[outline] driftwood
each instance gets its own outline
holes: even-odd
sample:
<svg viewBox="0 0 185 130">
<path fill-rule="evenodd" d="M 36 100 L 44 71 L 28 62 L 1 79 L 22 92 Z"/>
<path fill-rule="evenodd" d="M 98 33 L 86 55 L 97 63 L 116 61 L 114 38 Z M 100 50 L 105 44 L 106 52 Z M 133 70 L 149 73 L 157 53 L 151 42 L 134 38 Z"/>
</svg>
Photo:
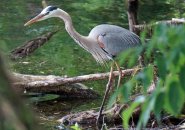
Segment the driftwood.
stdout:
<svg viewBox="0 0 185 130">
<path fill-rule="evenodd" d="M 53 32 L 49 32 L 39 37 L 26 42 L 21 46 L 11 51 L 10 58 L 16 60 L 14 59 L 23 58 L 27 56 L 33 52 L 38 48 L 43 45 L 57 32 L 59 31 L 55 31 Z"/>
<path fill-rule="evenodd" d="M 29 92 L 34 92 L 51 93 L 55 93 L 67 96 L 68 97 L 72 97 L 70 96 L 81 98 L 95 98 L 99 95 L 92 90 L 82 86 L 83 85 L 75 84 L 76 83 L 88 81 L 105 79 L 108 78 L 109 74 L 110 73 L 104 73 L 92 74 L 74 77 L 67 78 L 63 77 L 50 75 L 51 76 L 41 76 L 27 75 L 15 73 L 13 73 L 13 81 L 14 81 L 12 85 L 13 85 L 14 89 L 22 93 L 26 91 Z M 135 72 L 137 70 L 133 69 L 128 69 L 126 70 L 122 70 L 122 73 L 125 75 L 123 76 L 128 76 Z M 118 76 L 119 74 L 119 72 L 118 71 L 114 71 L 114 76 Z M 78 87 L 81 86 L 80 88 Z"/>
<path fill-rule="evenodd" d="M 92 74 L 80 76 L 68 78 L 57 76 L 52 75 L 48 76 L 43 76 L 27 75 L 15 73 L 13 75 L 15 82 L 12 84 L 15 86 L 19 86 L 27 89 L 43 87 L 49 86 L 50 87 L 62 85 L 71 84 L 81 82 L 87 81 L 98 80 L 105 79 L 109 77 L 109 72 L 105 73 Z M 125 76 L 130 76 L 134 71 L 135 73 L 136 69 L 129 69 L 125 70 L 122 70 L 122 74 Z M 115 71 L 113 72 L 114 76 L 118 76 L 119 74 L 119 72 L 117 71 Z M 139 70 L 138 67 L 137 70 Z"/>
</svg>

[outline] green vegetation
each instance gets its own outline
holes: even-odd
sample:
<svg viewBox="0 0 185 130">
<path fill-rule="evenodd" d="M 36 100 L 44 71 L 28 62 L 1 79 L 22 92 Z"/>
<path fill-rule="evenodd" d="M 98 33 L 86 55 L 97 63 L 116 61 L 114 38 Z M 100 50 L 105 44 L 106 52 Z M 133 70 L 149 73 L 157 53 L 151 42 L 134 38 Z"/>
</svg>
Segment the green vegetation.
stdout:
<svg viewBox="0 0 185 130">
<path fill-rule="evenodd" d="M 160 122 L 160 116 L 162 111 L 166 112 L 174 116 L 179 116 L 182 110 L 185 100 L 185 84 L 184 80 L 185 74 L 185 37 L 184 39 L 185 33 L 185 26 L 173 26 L 171 27 L 163 25 L 159 25 L 161 26 L 156 27 L 155 31 L 151 40 L 146 44 L 143 40 L 143 45 L 140 49 L 136 49 L 130 50 L 122 55 L 121 59 L 126 59 L 130 66 L 134 65 L 135 60 L 139 53 L 144 49 L 146 50 L 145 55 L 145 62 L 146 66 L 139 73 L 135 75 L 129 80 L 119 89 L 117 93 L 122 95 L 122 101 L 127 102 L 131 94 L 133 88 L 134 90 L 134 86 L 139 86 L 142 88 L 142 92 L 143 96 L 139 96 L 135 101 L 131 103 L 129 108 L 123 112 L 123 115 L 124 127 L 127 128 L 129 127 L 129 120 L 135 108 L 141 105 L 142 112 L 138 121 L 137 128 L 145 127 L 148 121 L 151 112 L 153 112 L 158 122 Z M 155 76 L 155 70 L 158 78 L 156 82 L 156 89 L 150 94 L 147 93 L 147 90 L 151 84 Z M 126 60 L 121 60 L 122 63 L 125 63 Z M 153 61 L 150 60 L 153 59 Z"/>
<path fill-rule="evenodd" d="M 144 48 L 146 51 L 145 68 L 127 81 L 125 80 L 123 85 L 115 95 L 119 93 L 123 95 L 122 102 L 128 102 L 130 96 L 136 87 L 142 89 L 143 96 L 137 98 L 134 102 L 130 104 L 130 108 L 123 112 L 124 127 L 129 127 L 128 123 L 132 113 L 137 106 L 142 106 L 142 113 L 138 124 L 138 128 L 146 126 L 150 112 L 154 113 L 158 121 L 160 120 L 161 110 L 175 116 L 179 116 L 183 107 L 185 96 L 185 44 L 185 26 L 172 27 L 162 26 L 156 28 L 153 36 L 150 42 L 148 43 L 143 42 L 144 47 L 136 50 L 131 50 L 125 53 L 121 56 L 120 63 L 129 65 L 127 67 L 133 67 L 138 56 Z M 13 72 L 29 74 L 46 75 L 50 74 L 57 75 L 66 75 L 70 77 L 85 74 L 109 71 L 109 68 L 100 67 L 95 61 L 90 54 L 86 52 L 75 43 L 74 42 L 65 31 L 63 22 L 57 19 L 49 19 L 46 21 L 40 22 L 29 27 L 23 27 L 24 23 L 31 17 L 36 15 L 40 11 L 41 7 L 40 1 L 31 0 L 27 1 L 20 0 L 14 1 L 7 1 L 1 1 L 0 22 L 0 33 L 1 37 L 0 42 L 0 50 L 4 53 L 8 55 L 11 50 L 22 44 L 26 41 L 36 37 L 48 31 L 52 31 L 59 28 L 60 32 L 55 35 L 50 41 L 27 58 L 9 62 Z M 126 3 L 121 0 L 80 0 L 76 1 L 68 0 L 64 1 L 58 0 L 48 0 L 48 4 L 55 5 L 66 10 L 71 15 L 75 27 L 77 31 L 84 35 L 88 35 L 88 32 L 95 26 L 99 24 L 106 23 L 119 25 L 128 29 L 128 21 L 125 7 Z M 185 4 L 184 0 L 140 0 L 139 12 L 138 13 L 139 23 L 148 23 L 160 20 L 168 20 L 174 17 L 184 17 Z M 84 104 L 79 102 L 74 108 L 67 110 L 78 111 L 93 107 L 96 107 L 100 105 L 100 99 L 92 102 Z M 102 95 L 105 87 L 106 81 L 99 81 L 97 82 L 86 83 L 86 85 L 91 87 Z M 148 95 L 147 90 L 150 85 L 152 80 L 154 77 L 153 73 L 155 68 L 157 68 L 158 79 L 156 84 L 156 89 L 152 94 Z M 31 115 L 23 115 L 27 117 Z M 141 38 L 144 39 L 145 35 Z M 152 62 L 151 59 L 155 59 Z M 0 86 L 3 83 L 2 80 Z"/>
</svg>

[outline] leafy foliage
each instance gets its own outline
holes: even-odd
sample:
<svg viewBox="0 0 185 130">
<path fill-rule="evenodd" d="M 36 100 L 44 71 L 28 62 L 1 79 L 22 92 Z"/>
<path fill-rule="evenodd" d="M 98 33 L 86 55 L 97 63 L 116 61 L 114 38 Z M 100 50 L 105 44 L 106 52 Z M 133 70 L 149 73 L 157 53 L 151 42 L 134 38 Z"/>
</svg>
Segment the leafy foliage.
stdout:
<svg viewBox="0 0 185 130">
<path fill-rule="evenodd" d="M 185 26 L 172 26 L 170 27 L 166 25 L 160 25 L 155 28 L 154 34 L 151 40 L 147 43 L 143 43 L 143 45 L 140 49 L 136 48 L 123 54 L 121 59 L 127 59 L 127 63 L 134 63 L 135 57 L 138 56 L 138 52 L 141 53 L 141 50 L 145 50 L 145 66 L 140 72 L 135 75 L 127 82 L 123 85 L 119 92 L 122 96 L 122 101 L 126 102 L 131 94 L 131 90 L 127 88 L 133 89 L 137 84 L 143 88 L 143 97 L 142 101 L 137 98 L 130 104 L 130 108 L 124 111 L 122 117 L 123 115 L 123 124 L 125 128 L 129 128 L 128 127 L 129 120 L 135 108 L 140 105 L 142 110 L 139 121 L 138 120 L 137 128 L 145 127 L 152 111 L 155 115 L 157 120 L 160 121 L 160 115 L 162 110 L 163 110 L 177 117 L 181 113 L 185 100 L 185 79 L 184 81 L 185 73 Z M 154 91 L 150 95 L 146 94 L 149 87 L 154 79 L 154 77 L 158 77 L 156 81 L 156 87 Z M 126 64 L 126 60 L 121 60 L 121 62 Z M 130 67 L 135 64 L 129 64 Z"/>
</svg>

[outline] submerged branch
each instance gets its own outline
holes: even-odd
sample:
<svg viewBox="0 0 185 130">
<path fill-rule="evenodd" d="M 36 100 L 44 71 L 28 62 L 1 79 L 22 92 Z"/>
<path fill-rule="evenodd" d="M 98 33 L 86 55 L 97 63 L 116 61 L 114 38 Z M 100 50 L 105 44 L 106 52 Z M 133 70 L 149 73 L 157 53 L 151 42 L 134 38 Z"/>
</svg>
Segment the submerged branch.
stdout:
<svg viewBox="0 0 185 130">
<path fill-rule="evenodd" d="M 41 46 L 45 44 L 56 32 L 57 32 L 59 31 L 55 31 L 53 32 L 49 32 L 39 37 L 26 42 L 22 45 L 18 47 L 13 50 L 12 50 L 10 55 L 11 59 L 15 59 L 14 60 L 19 58 L 23 58 L 27 56 L 32 53 Z"/>
</svg>

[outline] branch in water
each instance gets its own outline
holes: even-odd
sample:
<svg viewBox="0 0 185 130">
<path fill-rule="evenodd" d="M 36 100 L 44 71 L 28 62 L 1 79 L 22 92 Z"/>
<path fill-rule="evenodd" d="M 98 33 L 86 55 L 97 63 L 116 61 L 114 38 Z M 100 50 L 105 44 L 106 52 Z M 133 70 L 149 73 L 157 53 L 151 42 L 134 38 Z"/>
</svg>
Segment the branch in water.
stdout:
<svg viewBox="0 0 185 130">
<path fill-rule="evenodd" d="M 55 31 L 53 32 L 49 32 L 39 37 L 26 42 L 21 46 L 18 47 L 11 51 L 10 57 L 14 60 L 19 58 L 23 58 L 34 52 L 34 51 L 43 45 L 57 32 L 59 31 Z"/>
</svg>

